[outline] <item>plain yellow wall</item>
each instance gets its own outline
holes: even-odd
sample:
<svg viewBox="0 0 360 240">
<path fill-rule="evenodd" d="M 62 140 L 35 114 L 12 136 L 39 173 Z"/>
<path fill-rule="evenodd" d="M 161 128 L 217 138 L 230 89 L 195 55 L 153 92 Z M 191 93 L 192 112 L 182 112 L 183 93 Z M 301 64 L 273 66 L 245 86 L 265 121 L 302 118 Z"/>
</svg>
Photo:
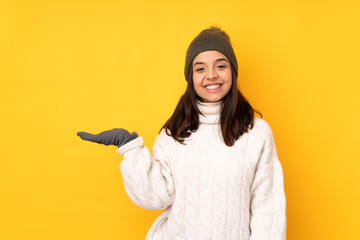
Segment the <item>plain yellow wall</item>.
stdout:
<svg viewBox="0 0 360 240">
<path fill-rule="evenodd" d="M 360 135 L 359 119 L 360 89 L 360 2 L 343 0 L 253 1 L 179 1 L 166 0 L 160 1 L 82 1 L 70 0 L 30 1 L 2 0 L 0 4 L 0 101 L 1 107 L 0 142 L 0 239 L 144 239 L 149 228 L 161 211 L 148 211 L 135 206 L 125 193 L 119 167 L 122 157 L 116 153 L 116 148 L 82 141 L 76 135 L 77 130 L 95 133 L 117 127 L 135 131 L 144 137 L 146 146 L 151 148 L 160 128 L 170 115 L 186 86 L 183 71 L 186 50 L 191 40 L 203 29 L 213 24 L 222 27 L 230 36 L 238 59 L 240 88 L 253 106 L 261 111 L 273 130 L 279 158 L 283 166 L 287 201 L 287 235 L 290 240 L 345 239 L 360 239 L 359 141 Z"/>
</svg>

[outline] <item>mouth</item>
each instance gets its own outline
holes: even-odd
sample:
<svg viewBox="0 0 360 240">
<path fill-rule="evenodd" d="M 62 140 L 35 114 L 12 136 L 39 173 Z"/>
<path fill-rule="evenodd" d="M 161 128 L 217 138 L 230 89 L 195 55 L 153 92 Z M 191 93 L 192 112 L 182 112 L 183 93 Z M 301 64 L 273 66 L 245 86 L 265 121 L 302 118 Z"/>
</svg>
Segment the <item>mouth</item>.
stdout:
<svg viewBox="0 0 360 240">
<path fill-rule="evenodd" d="M 223 85 L 221 84 L 210 84 L 203 87 L 205 87 L 205 88 L 210 90 L 219 88 Z"/>
<path fill-rule="evenodd" d="M 216 92 L 221 88 L 223 84 L 216 83 L 218 84 L 211 84 L 204 86 L 205 90 L 209 92 Z"/>
<path fill-rule="evenodd" d="M 219 84 L 215 84 L 217 85 L 210 85 L 204 87 L 207 89 L 211 89 L 209 90 L 218 88 L 222 85 Z"/>
</svg>

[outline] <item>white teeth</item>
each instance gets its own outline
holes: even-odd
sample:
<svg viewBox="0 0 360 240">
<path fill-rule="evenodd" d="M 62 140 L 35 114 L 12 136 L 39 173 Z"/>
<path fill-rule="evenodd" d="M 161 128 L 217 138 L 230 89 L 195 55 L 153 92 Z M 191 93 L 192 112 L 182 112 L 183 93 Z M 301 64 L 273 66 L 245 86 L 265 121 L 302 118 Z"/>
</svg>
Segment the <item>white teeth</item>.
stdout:
<svg viewBox="0 0 360 240">
<path fill-rule="evenodd" d="M 215 89 L 220 87 L 220 85 L 210 85 L 205 87 L 208 89 Z"/>
</svg>

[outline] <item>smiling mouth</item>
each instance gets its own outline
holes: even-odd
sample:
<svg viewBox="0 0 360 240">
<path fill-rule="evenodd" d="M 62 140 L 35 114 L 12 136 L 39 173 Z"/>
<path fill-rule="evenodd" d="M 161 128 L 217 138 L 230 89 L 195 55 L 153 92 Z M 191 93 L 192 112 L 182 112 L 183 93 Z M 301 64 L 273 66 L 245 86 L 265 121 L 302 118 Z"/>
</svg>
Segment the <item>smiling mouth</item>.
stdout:
<svg viewBox="0 0 360 240">
<path fill-rule="evenodd" d="M 221 85 L 222 84 L 219 84 L 215 85 L 211 85 L 205 86 L 205 88 L 210 90 L 219 88 Z"/>
</svg>

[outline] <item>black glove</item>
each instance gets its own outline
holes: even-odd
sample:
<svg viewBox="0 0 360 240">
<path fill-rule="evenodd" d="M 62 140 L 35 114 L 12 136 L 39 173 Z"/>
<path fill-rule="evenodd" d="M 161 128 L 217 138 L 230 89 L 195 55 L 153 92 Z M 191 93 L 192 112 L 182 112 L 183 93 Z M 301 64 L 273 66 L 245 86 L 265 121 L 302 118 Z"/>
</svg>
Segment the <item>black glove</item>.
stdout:
<svg viewBox="0 0 360 240">
<path fill-rule="evenodd" d="M 132 131 L 131 135 L 127 130 L 120 128 L 116 128 L 111 130 L 105 131 L 95 135 L 89 133 L 83 132 L 78 132 L 77 134 L 81 139 L 94 142 L 101 144 L 108 145 L 114 145 L 120 147 L 125 144 L 138 137 L 137 133 Z"/>
</svg>

